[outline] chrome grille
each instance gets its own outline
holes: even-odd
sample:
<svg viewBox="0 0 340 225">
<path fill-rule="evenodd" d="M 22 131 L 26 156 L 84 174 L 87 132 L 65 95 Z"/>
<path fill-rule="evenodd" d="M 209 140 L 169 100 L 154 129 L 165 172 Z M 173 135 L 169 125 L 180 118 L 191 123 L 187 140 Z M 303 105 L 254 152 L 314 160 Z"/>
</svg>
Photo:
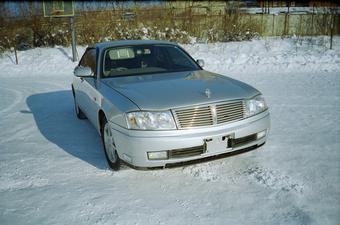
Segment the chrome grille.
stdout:
<svg viewBox="0 0 340 225">
<path fill-rule="evenodd" d="M 208 126 L 225 123 L 233 122 L 244 118 L 244 106 L 243 101 L 236 101 L 232 102 L 226 102 L 214 105 L 201 106 L 193 107 L 194 108 L 177 109 L 173 110 L 176 122 L 179 129 L 184 129 L 197 127 Z"/>
<path fill-rule="evenodd" d="M 244 112 L 244 108 L 242 100 L 237 102 L 225 103 L 216 105 L 217 123 L 217 124 L 230 122 L 238 120 L 243 119 Z"/>
<path fill-rule="evenodd" d="M 185 128 L 196 127 L 213 125 L 213 120 L 210 106 L 205 106 L 201 107 L 198 107 L 186 109 L 175 110 L 175 115 L 177 123 L 178 121 L 178 126 L 181 128 Z"/>
</svg>

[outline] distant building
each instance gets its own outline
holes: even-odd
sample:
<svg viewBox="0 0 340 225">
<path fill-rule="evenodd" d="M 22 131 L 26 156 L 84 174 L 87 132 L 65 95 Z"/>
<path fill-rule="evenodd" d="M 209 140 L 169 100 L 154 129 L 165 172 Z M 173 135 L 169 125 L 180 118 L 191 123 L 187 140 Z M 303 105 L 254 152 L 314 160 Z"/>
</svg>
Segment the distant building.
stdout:
<svg viewBox="0 0 340 225">
<path fill-rule="evenodd" d="M 291 1 L 287 1 L 267 0 L 258 0 L 257 2 L 260 8 L 261 7 L 339 7 L 340 5 L 340 1 L 325 1 L 309 0 Z"/>
<path fill-rule="evenodd" d="M 178 11 L 186 9 L 190 9 L 190 13 L 194 15 L 220 14 L 238 12 L 254 14 L 267 14 L 292 13 L 319 13 L 324 12 L 319 8 L 331 7 L 336 7 L 338 13 L 340 10 L 340 1 L 328 1 L 306 0 L 295 1 L 283 0 L 280 1 L 276 0 L 242 0 L 234 1 L 228 0 L 218 1 L 214 0 L 198 1 L 193 0 L 183 1 L 166 1 L 164 0 L 159 2 L 165 5 L 170 8 L 176 9 Z M 317 7 L 321 10 L 317 10 Z"/>
</svg>

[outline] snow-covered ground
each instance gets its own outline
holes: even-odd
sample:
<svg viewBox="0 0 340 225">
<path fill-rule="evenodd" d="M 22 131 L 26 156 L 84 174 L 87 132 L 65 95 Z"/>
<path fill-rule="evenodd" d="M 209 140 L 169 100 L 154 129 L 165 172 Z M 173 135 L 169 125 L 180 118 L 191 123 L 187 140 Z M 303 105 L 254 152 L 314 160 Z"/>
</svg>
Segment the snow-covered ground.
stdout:
<svg viewBox="0 0 340 225">
<path fill-rule="evenodd" d="M 126 167 L 117 173 L 108 170 L 98 134 L 88 121 L 78 121 L 74 114 L 70 85 L 75 64 L 70 61 L 71 48 L 39 48 L 19 53 L 19 65 L 14 65 L 13 54 L 8 52 L 0 58 L 0 224 L 196 224 L 220 224 L 303 225 L 308 224 L 337 225 L 340 219 L 340 37 L 335 38 L 335 49 L 327 49 L 327 36 L 311 39 L 265 39 L 248 42 L 183 45 L 195 58 L 204 58 L 207 70 L 221 73 L 246 82 L 262 91 L 270 106 L 272 127 L 268 142 L 261 148 L 244 154 L 189 166 L 163 170 L 139 171 Z M 80 56 L 84 50 L 82 46 L 78 49 Z"/>
</svg>

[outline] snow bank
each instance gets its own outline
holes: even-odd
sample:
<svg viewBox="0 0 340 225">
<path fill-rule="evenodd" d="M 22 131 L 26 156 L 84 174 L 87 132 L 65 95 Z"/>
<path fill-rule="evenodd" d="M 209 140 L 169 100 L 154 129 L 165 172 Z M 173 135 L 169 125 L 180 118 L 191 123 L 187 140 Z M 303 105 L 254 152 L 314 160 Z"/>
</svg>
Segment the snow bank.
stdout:
<svg viewBox="0 0 340 225">
<path fill-rule="evenodd" d="M 339 51 L 340 41 L 340 37 L 335 38 L 334 50 L 329 50 L 329 37 L 307 38 L 301 38 L 295 37 L 290 39 L 270 38 L 245 42 L 216 43 L 212 44 L 204 44 L 186 45 L 184 46 L 194 58 L 204 59 L 206 63 L 206 69 L 226 74 L 231 73 L 244 73 L 265 72 L 263 73 L 292 72 L 335 71 L 339 71 L 340 67 L 340 56 Z"/>
<path fill-rule="evenodd" d="M 225 74 L 263 72 L 267 73 L 288 72 L 307 72 L 320 71 L 331 72 L 338 71 L 340 67 L 340 37 L 335 37 L 333 45 L 335 49 L 329 50 L 329 37 L 323 36 L 314 38 L 308 38 L 295 37 L 286 39 L 276 38 L 269 38 L 258 40 L 238 42 L 203 44 L 197 43 L 183 46 L 194 58 L 205 60 L 206 64 L 205 69 Z M 71 61 L 72 55 L 71 48 L 58 47 L 54 48 L 38 48 L 26 51 L 18 52 L 19 65 L 15 65 L 15 61 L 14 54 L 9 52 L 4 53 L 0 59 L 0 76 L 31 76 L 70 75 L 77 64 Z M 84 47 L 77 48 L 80 57 L 85 49 Z"/>
<path fill-rule="evenodd" d="M 73 69 L 79 62 L 72 62 L 72 48 L 56 47 L 54 48 L 36 48 L 25 51 L 17 51 L 19 65 L 15 65 L 15 56 L 13 52 L 6 52 L 0 56 L 0 76 L 12 77 L 13 76 L 27 77 L 36 76 L 47 76 L 47 77 L 56 75 L 69 76 L 73 74 Z M 85 51 L 85 47 L 78 47 L 77 50 L 80 58 Z"/>
</svg>

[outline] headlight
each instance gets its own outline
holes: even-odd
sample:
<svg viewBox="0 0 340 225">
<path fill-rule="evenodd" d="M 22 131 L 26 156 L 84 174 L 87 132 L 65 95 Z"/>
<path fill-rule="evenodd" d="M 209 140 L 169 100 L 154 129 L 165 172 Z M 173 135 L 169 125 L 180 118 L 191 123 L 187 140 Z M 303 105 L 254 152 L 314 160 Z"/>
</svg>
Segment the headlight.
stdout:
<svg viewBox="0 0 340 225">
<path fill-rule="evenodd" d="M 247 100 L 245 101 L 246 105 L 246 117 L 249 117 L 259 113 L 262 112 L 268 108 L 264 99 L 261 94 L 249 100 Z"/>
<path fill-rule="evenodd" d="M 129 129 L 146 130 L 167 130 L 176 129 L 176 126 L 172 115 L 170 111 L 158 112 L 137 111 L 139 112 L 131 112 L 126 114 L 127 118 L 128 126 Z"/>
</svg>

